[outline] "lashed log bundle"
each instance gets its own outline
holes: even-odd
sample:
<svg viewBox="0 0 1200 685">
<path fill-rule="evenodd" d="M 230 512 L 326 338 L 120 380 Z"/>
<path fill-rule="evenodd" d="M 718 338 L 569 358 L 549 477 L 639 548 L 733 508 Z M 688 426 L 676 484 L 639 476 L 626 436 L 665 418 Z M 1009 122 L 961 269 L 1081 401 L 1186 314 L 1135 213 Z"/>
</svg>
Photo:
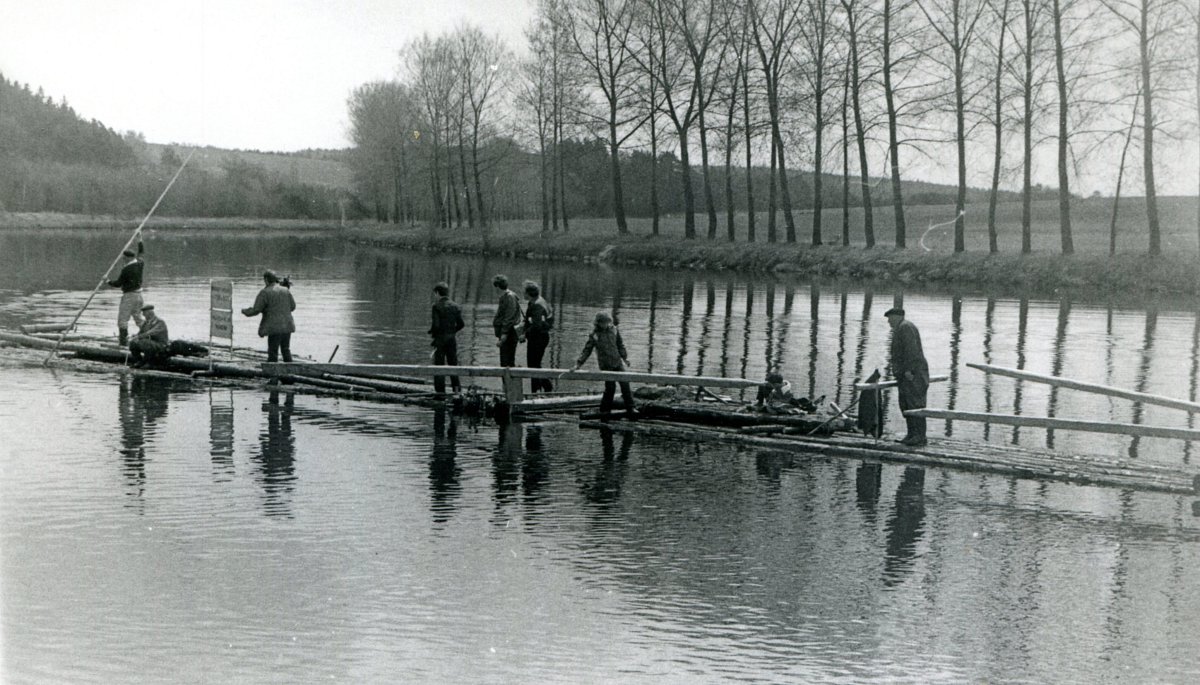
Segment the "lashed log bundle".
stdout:
<svg viewBox="0 0 1200 685">
<path fill-rule="evenodd" d="M 690 440 L 706 440 L 799 453 L 814 456 L 838 457 L 940 467 L 1018 477 L 1145 491 L 1193 495 L 1200 486 L 1200 475 L 1193 471 L 1142 460 L 1129 461 L 1099 456 L 1072 455 L 1034 450 L 1011 446 L 946 439 L 933 439 L 926 447 L 910 448 L 848 433 L 839 433 L 826 437 L 771 437 L 746 434 L 734 429 L 678 425 L 662 421 L 648 420 L 635 422 L 581 422 L 583 427 L 675 437 Z"/>
<path fill-rule="evenodd" d="M 827 422 L 826 417 L 809 417 L 798 415 L 749 412 L 736 412 L 686 404 L 682 405 L 659 402 L 639 404 L 639 413 L 642 417 L 709 426 L 720 426 L 741 428 L 768 425 L 775 425 L 785 428 L 796 428 L 806 432 L 820 428 L 823 434 L 833 433 L 837 427 L 843 427 L 841 423 Z"/>
<path fill-rule="evenodd" d="M 305 364 L 267 363 L 262 366 L 267 373 L 278 374 L 310 375 L 328 373 L 346 375 L 379 377 L 412 376 L 509 377 L 519 379 L 542 378 L 565 381 L 623 381 L 633 383 L 701 386 L 705 387 L 756 388 L 762 385 L 761 381 L 733 378 L 698 376 L 682 376 L 670 374 L 560 369 L 536 369 L 519 367 L 466 366 L 403 365 L 371 364 Z"/>
</svg>

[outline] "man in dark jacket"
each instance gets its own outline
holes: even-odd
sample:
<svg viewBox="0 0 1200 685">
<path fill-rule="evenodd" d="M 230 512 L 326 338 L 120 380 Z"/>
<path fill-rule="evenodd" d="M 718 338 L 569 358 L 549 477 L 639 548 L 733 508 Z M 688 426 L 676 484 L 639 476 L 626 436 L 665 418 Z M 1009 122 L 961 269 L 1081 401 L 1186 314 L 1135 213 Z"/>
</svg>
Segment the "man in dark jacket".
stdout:
<svg viewBox="0 0 1200 685">
<path fill-rule="evenodd" d="M 282 284 L 275 272 L 268 270 L 263 274 L 264 286 L 257 295 L 253 306 L 242 310 L 245 316 L 263 315 L 258 328 L 258 336 L 267 338 L 268 348 L 268 362 L 277 362 L 280 352 L 285 363 L 291 363 L 290 336 L 296 330 L 292 313 L 296 307 L 290 288 Z"/>
<path fill-rule="evenodd" d="M 460 307 L 448 297 L 449 291 L 447 283 L 438 283 L 432 288 L 436 298 L 431 310 L 431 327 L 428 333 L 432 336 L 433 360 L 434 365 L 458 366 L 456 335 L 464 326 Z M 434 387 L 437 394 L 445 391 L 444 376 L 434 376 Z M 450 376 L 452 390 L 457 393 L 461 390 L 459 376 Z"/>
<path fill-rule="evenodd" d="M 143 367 L 148 363 L 158 363 L 166 360 L 169 355 L 170 344 L 167 323 L 156 316 L 153 305 L 143 305 L 139 313 L 144 318 L 144 322 L 139 331 L 129 342 L 130 359 L 131 365 L 137 368 Z"/>
<path fill-rule="evenodd" d="M 920 335 L 916 326 L 905 318 L 904 309 L 896 307 L 887 311 L 885 315 L 893 332 L 890 351 L 890 361 L 893 375 L 898 383 L 900 411 L 924 408 L 929 384 L 928 364 L 924 356 Z M 922 417 L 906 417 L 907 435 L 899 442 L 904 445 L 917 447 L 926 445 L 926 419 Z"/>
<path fill-rule="evenodd" d="M 144 269 L 144 262 L 141 257 L 145 247 L 139 238 L 136 252 L 130 249 L 123 250 L 123 254 L 128 260 L 121 270 L 117 278 L 107 282 L 111 287 L 120 288 L 123 294 L 118 309 L 117 321 L 120 345 L 125 346 L 128 341 L 128 322 L 131 316 L 140 329 L 145 321 L 141 312 L 143 304 L 142 288 Z"/>
<path fill-rule="evenodd" d="M 548 303 L 541 295 L 539 286 L 532 282 L 526 282 L 524 288 L 527 301 L 523 322 L 523 336 L 526 343 L 528 368 L 542 368 L 543 359 L 550 340 L 550 332 L 553 327 L 553 312 Z M 549 378 L 531 379 L 531 393 L 553 391 L 553 385 Z"/>
<path fill-rule="evenodd" d="M 493 280 L 493 285 L 500 293 L 497 312 L 493 322 L 495 334 L 500 353 L 500 366 L 505 367 L 511 367 L 516 365 L 515 357 L 519 334 L 516 329 L 521 322 L 523 317 L 518 296 L 508 288 L 508 281 L 505 275 L 496 275 Z"/>
</svg>

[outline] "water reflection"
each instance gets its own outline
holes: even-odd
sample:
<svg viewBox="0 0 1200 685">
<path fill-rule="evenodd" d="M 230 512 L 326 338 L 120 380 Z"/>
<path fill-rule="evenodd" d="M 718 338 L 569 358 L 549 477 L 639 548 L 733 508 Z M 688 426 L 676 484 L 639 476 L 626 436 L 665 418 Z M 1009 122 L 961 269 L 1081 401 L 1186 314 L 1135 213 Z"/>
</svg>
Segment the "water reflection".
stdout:
<svg viewBox="0 0 1200 685">
<path fill-rule="evenodd" d="M 234 474 L 234 410 L 232 390 L 222 390 L 212 387 L 208 392 L 210 413 L 209 422 L 210 453 L 213 468 L 215 482 L 228 482 Z"/>
<path fill-rule="evenodd" d="M 613 430 L 605 427 L 598 430 L 601 443 L 601 458 L 594 475 L 589 482 L 584 482 L 582 489 L 586 501 L 602 509 L 608 508 L 619 500 L 626 475 L 626 471 L 634 437 L 632 433 L 627 432 L 621 433 L 619 450 L 616 446 Z"/>
<path fill-rule="evenodd" d="M 140 507 L 146 484 L 146 449 L 157 430 L 160 420 L 167 416 L 170 390 L 168 383 L 156 378 L 126 374 L 118 382 L 118 406 L 121 441 L 122 474 L 125 481 L 127 495 L 135 499 Z"/>
<path fill-rule="evenodd" d="M 878 463 L 863 462 L 856 469 L 856 502 L 859 509 L 862 513 L 865 521 L 871 524 L 875 522 L 877 508 L 881 490 L 882 478 L 882 465 Z"/>
<path fill-rule="evenodd" d="M 891 587 L 901 583 L 910 572 L 917 554 L 917 545 L 923 533 L 925 513 L 924 493 L 925 469 L 917 467 L 906 467 L 896 492 L 894 508 L 886 524 L 886 553 L 883 576 L 883 582 L 886 587 Z"/>
<path fill-rule="evenodd" d="M 256 457 L 259 467 L 258 479 L 262 488 L 264 512 L 269 516 L 280 516 L 291 518 L 291 498 L 295 477 L 295 441 L 291 423 L 294 406 L 294 394 L 286 391 L 281 405 L 280 399 L 281 391 L 271 389 L 267 401 L 261 405 L 267 424 L 259 436 L 259 449 Z"/>
<path fill-rule="evenodd" d="M 456 503 L 461 493 L 460 477 L 463 471 L 457 462 L 457 439 L 458 427 L 456 417 L 444 408 L 435 408 L 433 417 L 434 433 L 428 467 L 429 471 L 428 476 L 430 492 L 430 507 L 433 524 L 438 525 L 446 523 L 454 512 Z"/>
</svg>

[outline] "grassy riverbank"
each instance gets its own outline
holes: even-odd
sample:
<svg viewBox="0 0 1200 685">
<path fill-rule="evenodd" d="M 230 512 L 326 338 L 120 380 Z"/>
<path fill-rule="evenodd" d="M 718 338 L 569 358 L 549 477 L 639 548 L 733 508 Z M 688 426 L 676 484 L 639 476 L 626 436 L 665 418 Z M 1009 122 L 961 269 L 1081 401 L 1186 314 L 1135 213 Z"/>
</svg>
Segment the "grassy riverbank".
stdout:
<svg viewBox="0 0 1200 685">
<path fill-rule="evenodd" d="M 726 241 L 725 217 L 721 215 L 717 241 L 706 239 L 707 216 L 696 215 L 699 239 L 684 240 L 682 217 L 664 217 L 658 237 L 652 236 L 648 219 L 630 219 L 630 235 L 618 235 L 613 219 L 573 219 L 568 232 L 542 233 L 540 221 L 511 221 L 495 224 L 488 232 L 465 228 L 435 231 L 428 227 L 401 227 L 373 223 L 345 226 L 329 221 L 221 218 L 217 219 L 153 218 L 149 229 L 337 231 L 353 242 L 393 248 L 647 266 L 662 268 L 729 270 L 763 273 L 786 273 L 809 277 L 982 288 L 997 293 L 1083 291 L 1095 294 L 1169 293 L 1179 295 L 1200 295 L 1200 260 L 1197 255 L 1196 198 L 1164 198 L 1163 256 L 1152 259 L 1146 256 L 1144 209 L 1137 198 L 1123 202 L 1116 257 L 1108 257 L 1110 199 L 1088 199 L 1075 205 L 1075 256 L 1058 255 L 1057 205 L 1039 202 L 1034 206 L 1033 255 L 1020 255 L 1020 204 L 1002 204 L 999 214 L 1000 254 L 988 255 L 984 207 L 968 210 L 967 253 L 952 253 L 952 225 L 940 226 L 953 208 L 917 205 L 908 212 L 908 249 L 894 249 L 890 210 L 875 212 L 877 247 L 864 250 L 862 209 L 851 210 L 851 247 L 841 247 L 841 208 L 823 214 L 825 241 L 840 244 L 810 247 L 811 212 L 797 212 L 797 243 L 766 243 L 766 219 L 758 216 L 758 242 L 745 243 L 746 215 L 735 216 L 736 243 Z M 59 214 L 28 214 L 0 213 L 0 229 L 133 229 L 139 220 Z M 780 217 L 779 241 L 786 236 Z"/>
<path fill-rule="evenodd" d="M 681 217 L 664 219 L 659 237 L 652 237 L 648 220 L 631 220 L 631 235 L 617 235 L 613 220 L 582 219 L 571 222 L 570 232 L 542 233 L 540 222 L 504 222 L 486 233 L 465 228 L 443 231 L 373 225 L 348 229 L 345 234 L 353 241 L 388 247 L 572 261 L 590 261 L 669 268 L 788 273 L 811 277 L 979 287 L 998 292 L 1087 291 L 1091 293 L 1143 293 L 1200 294 L 1200 267 L 1196 249 L 1195 198 L 1179 198 L 1163 231 L 1164 255 L 1153 259 L 1145 255 L 1144 228 L 1138 224 L 1135 201 L 1121 213 L 1133 215 L 1118 235 L 1118 255 L 1108 257 L 1108 224 L 1095 220 L 1080 219 L 1075 231 L 1076 255 L 1064 256 L 1051 251 L 1058 246 L 1057 221 L 1045 216 L 1049 207 L 1036 207 L 1033 244 L 1042 248 L 1027 256 L 1019 253 L 1019 207 L 1002 207 L 1002 253 L 987 254 L 985 220 L 969 212 L 968 252 L 952 253 L 952 234 L 924 229 L 948 208 L 916 207 L 909 214 L 909 249 L 878 246 L 892 241 L 890 220 L 876 228 L 878 244 L 874 249 L 863 249 L 861 209 L 854 212 L 850 247 L 807 245 L 812 213 L 798 213 L 798 243 L 765 243 L 765 219 L 759 216 L 759 243 L 727 242 L 723 216 L 718 239 L 684 240 Z M 841 209 L 824 214 L 826 241 L 840 241 Z M 1112 203 L 1094 201 L 1079 210 L 1081 217 L 1105 215 Z M 736 217 L 740 242 L 747 217 Z M 703 236 L 707 217 L 699 214 L 696 225 Z"/>
</svg>

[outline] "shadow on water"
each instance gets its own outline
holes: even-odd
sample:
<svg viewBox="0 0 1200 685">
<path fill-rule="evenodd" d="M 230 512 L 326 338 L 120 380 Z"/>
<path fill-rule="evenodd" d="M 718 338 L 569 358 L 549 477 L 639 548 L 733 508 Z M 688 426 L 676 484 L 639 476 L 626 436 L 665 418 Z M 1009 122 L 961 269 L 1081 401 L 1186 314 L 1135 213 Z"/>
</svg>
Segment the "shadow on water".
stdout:
<svg viewBox="0 0 1200 685">
<path fill-rule="evenodd" d="M 279 516 L 291 518 L 291 497 L 295 480 L 295 459 L 296 447 L 292 427 L 292 416 L 294 408 L 294 394 L 287 392 L 281 404 L 279 390 L 272 390 L 261 408 L 267 423 L 259 435 L 259 446 L 257 454 L 254 458 L 259 467 L 258 479 L 262 488 L 264 512 L 269 516 Z"/>
<path fill-rule="evenodd" d="M 601 459 L 592 478 L 582 484 L 582 491 L 587 502 L 603 510 L 614 505 L 620 498 L 625 479 L 629 456 L 633 445 L 634 437 L 632 433 L 621 433 L 620 438 L 620 446 L 618 450 L 612 429 L 603 428 L 598 431 L 601 444 Z"/>
</svg>

